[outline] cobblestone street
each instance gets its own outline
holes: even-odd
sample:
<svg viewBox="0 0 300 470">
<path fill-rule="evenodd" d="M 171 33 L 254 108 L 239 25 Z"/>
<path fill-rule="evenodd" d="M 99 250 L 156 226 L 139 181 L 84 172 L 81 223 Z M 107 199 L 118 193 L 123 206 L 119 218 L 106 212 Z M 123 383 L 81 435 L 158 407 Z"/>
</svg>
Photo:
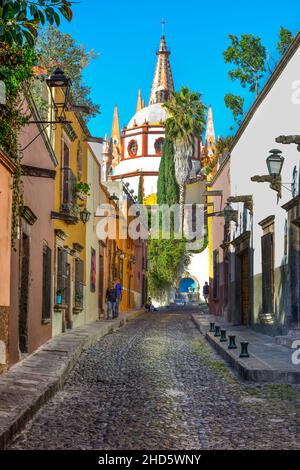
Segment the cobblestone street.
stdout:
<svg viewBox="0 0 300 470">
<path fill-rule="evenodd" d="M 257 385 L 241 382 L 205 341 L 190 319 L 189 311 L 181 313 L 163 313 L 145 314 L 111 334 L 98 341 L 96 345 L 85 351 L 71 373 L 63 390 L 59 392 L 40 411 L 13 443 L 11 449 L 211 449 L 300 449 L 300 387 L 284 385 Z"/>
</svg>

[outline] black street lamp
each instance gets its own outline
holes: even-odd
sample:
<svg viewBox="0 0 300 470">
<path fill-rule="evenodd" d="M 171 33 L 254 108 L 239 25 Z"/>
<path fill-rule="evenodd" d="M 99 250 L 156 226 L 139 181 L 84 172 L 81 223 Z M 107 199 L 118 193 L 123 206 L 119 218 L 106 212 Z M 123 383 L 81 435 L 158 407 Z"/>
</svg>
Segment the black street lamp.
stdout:
<svg viewBox="0 0 300 470">
<path fill-rule="evenodd" d="M 270 155 L 266 159 L 268 171 L 270 176 L 275 177 L 279 177 L 281 174 L 282 169 L 285 158 L 281 155 L 283 151 L 276 149 L 274 149 L 270 151 Z"/>
<path fill-rule="evenodd" d="M 84 207 L 83 211 L 80 212 L 80 217 L 81 221 L 85 224 L 90 220 L 91 213 L 85 208 Z"/>
<path fill-rule="evenodd" d="M 59 66 L 48 79 L 46 79 L 47 86 L 48 86 L 50 91 L 52 103 L 57 115 L 60 109 L 61 111 L 61 116 L 67 108 L 68 100 L 69 102 L 70 91 L 72 83 L 71 79 L 65 75 L 62 69 Z M 64 101 L 60 103 L 56 102 L 55 91 L 56 88 L 61 88 L 63 92 L 64 96 Z"/>
</svg>

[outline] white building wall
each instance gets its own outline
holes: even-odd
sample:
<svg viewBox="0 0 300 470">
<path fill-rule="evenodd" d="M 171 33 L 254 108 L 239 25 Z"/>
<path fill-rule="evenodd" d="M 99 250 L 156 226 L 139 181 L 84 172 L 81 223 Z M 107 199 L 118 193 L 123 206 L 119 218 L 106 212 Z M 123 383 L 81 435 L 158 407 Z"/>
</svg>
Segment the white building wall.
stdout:
<svg viewBox="0 0 300 470">
<path fill-rule="evenodd" d="M 231 154 L 231 195 L 253 195 L 254 208 L 253 227 L 254 259 L 254 274 L 261 272 L 261 260 L 260 239 L 262 235 L 262 229 L 257 223 L 270 215 L 275 215 L 275 266 L 280 266 L 284 258 L 284 247 L 283 238 L 285 221 L 287 217 L 287 213 L 281 206 L 292 198 L 291 193 L 283 188 L 282 199 L 277 203 L 277 194 L 270 189 L 268 183 L 255 183 L 250 180 L 251 176 L 268 174 L 266 159 L 271 149 L 276 148 L 281 149 L 285 158 L 282 174 L 282 181 L 288 183 L 292 181 L 292 176 L 294 165 L 299 171 L 300 155 L 295 145 L 282 145 L 275 142 L 275 138 L 282 135 L 300 134 L 300 103 L 297 105 L 292 102 L 293 91 L 293 84 L 296 78 L 300 79 L 300 50 L 298 50 L 263 102 L 255 113 L 246 129 Z"/>
<path fill-rule="evenodd" d="M 143 155 L 142 150 L 142 133 L 139 134 L 131 135 L 124 137 L 124 141 L 123 139 L 124 145 L 124 158 L 126 159 L 131 158 L 129 154 L 128 149 L 129 143 L 133 140 L 135 140 L 137 142 L 138 146 L 137 156 L 141 156 Z"/>
<path fill-rule="evenodd" d="M 290 191 L 294 167 L 300 172 L 300 155 L 295 144 L 285 145 L 276 143 L 275 139 L 280 135 L 300 135 L 300 94 L 298 90 L 298 104 L 292 101 L 295 96 L 295 81 L 300 79 L 300 49 L 298 49 L 256 111 L 231 153 L 231 195 L 253 195 L 253 219 L 248 215 L 248 230 L 252 228 L 253 270 L 254 278 L 262 273 L 261 240 L 263 232 L 259 222 L 274 214 L 275 235 L 275 275 L 275 313 L 283 325 L 288 310 L 286 302 L 289 294 L 286 286 L 278 268 L 285 268 L 287 261 L 284 251 L 285 244 L 284 235 L 287 213 L 281 206 L 293 198 Z M 266 160 L 270 150 L 275 148 L 282 150 L 285 160 L 282 172 L 282 181 L 288 189 L 282 188 L 282 198 L 277 203 L 277 193 L 269 188 L 269 183 L 259 183 L 251 182 L 251 177 L 255 175 L 268 175 Z M 254 282 L 254 318 L 256 322 L 260 313 L 267 313 L 261 311 L 261 295 L 261 282 Z M 237 230 L 233 230 L 233 236 L 237 237 L 241 232 L 241 226 Z M 233 204 L 233 208 L 241 210 L 243 204 Z M 234 266 L 232 266 L 232 281 L 234 278 Z"/>
</svg>

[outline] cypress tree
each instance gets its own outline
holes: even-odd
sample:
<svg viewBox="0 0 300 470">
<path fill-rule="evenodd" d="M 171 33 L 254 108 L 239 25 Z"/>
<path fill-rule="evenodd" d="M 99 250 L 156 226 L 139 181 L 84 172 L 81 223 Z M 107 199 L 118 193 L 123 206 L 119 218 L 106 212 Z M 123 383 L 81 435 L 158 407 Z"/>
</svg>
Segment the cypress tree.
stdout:
<svg viewBox="0 0 300 470">
<path fill-rule="evenodd" d="M 165 183 L 166 197 L 166 201 L 168 205 L 172 205 L 179 202 L 179 186 L 176 180 L 175 174 L 174 155 L 173 143 L 167 140 L 164 146 L 165 168 Z"/>
<path fill-rule="evenodd" d="M 142 185 L 142 177 L 141 175 L 139 179 L 138 194 L 138 200 L 139 204 L 143 204 L 143 200 Z"/>
<path fill-rule="evenodd" d="M 165 156 L 163 151 L 163 154 L 161 158 L 159 169 L 159 174 L 157 184 L 157 202 L 159 205 L 164 204 L 166 204 L 166 191 L 165 170 Z"/>
<path fill-rule="evenodd" d="M 166 141 L 163 148 L 163 153 L 160 164 L 159 171 L 159 175 L 157 185 L 157 198 L 158 204 L 166 204 L 171 205 L 179 202 L 179 186 L 176 180 L 175 175 L 174 156 L 173 143 L 170 141 Z"/>
</svg>

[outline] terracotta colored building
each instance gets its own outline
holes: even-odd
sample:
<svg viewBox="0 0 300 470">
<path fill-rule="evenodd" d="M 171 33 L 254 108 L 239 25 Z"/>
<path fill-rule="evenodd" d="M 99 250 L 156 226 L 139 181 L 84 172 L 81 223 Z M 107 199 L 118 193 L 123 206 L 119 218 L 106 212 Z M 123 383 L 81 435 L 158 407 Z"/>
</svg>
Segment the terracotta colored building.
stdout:
<svg viewBox="0 0 300 470">
<path fill-rule="evenodd" d="M 0 373 L 7 367 L 8 361 L 9 330 L 8 326 L 9 318 L 10 296 L 10 282 L 11 260 L 11 210 L 12 192 L 11 188 L 12 178 L 12 174 L 15 169 L 13 162 L 6 155 L 1 149 L 0 151 L 0 216 L 1 220 L 0 229 Z"/>
<path fill-rule="evenodd" d="M 228 156 L 222 161 L 220 161 L 216 171 L 210 181 L 208 189 L 213 195 L 208 197 L 209 202 L 214 205 L 209 207 L 209 224 L 210 228 L 209 232 L 210 273 L 210 278 L 209 282 L 210 286 L 209 304 L 210 312 L 215 315 L 226 315 L 228 308 L 229 300 L 228 296 L 230 279 L 230 254 L 228 242 L 229 228 L 225 223 L 222 213 L 230 193 L 230 161 Z"/>
<path fill-rule="evenodd" d="M 19 228 L 15 249 L 12 254 L 11 265 L 11 281 L 10 285 L 11 303 L 9 321 L 9 361 L 10 365 L 18 361 L 24 354 L 31 353 L 50 338 L 52 333 L 51 316 L 52 297 L 51 293 L 52 283 L 52 273 L 54 249 L 53 224 L 51 219 L 54 197 L 54 183 L 57 161 L 49 138 L 40 125 L 31 123 L 24 128 L 18 142 L 22 150 L 22 164 L 24 175 L 22 179 L 24 196 L 24 209 L 19 221 Z M 27 108 L 23 111 L 32 113 L 32 120 L 37 121 L 39 118 L 33 102 L 28 101 Z"/>
</svg>

